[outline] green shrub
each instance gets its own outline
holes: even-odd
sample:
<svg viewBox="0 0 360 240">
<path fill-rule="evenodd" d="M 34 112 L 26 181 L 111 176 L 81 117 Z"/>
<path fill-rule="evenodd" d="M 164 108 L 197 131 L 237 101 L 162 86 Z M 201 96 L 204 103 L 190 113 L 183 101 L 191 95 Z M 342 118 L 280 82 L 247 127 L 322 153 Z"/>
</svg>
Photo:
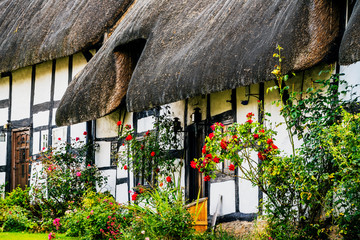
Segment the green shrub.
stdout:
<svg viewBox="0 0 360 240">
<path fill-rule="evenodd" d="M 12 206 L 4 209 L 0 209 L 0 222 L 1 230 L 4 231 L 10 231 L 14 232 L 27 230 L 30 231 L 34 231 L 38 226 L 36 222 L 31 217 L 31 212 L 19 206 L 15 205 Z"/>
</svg>

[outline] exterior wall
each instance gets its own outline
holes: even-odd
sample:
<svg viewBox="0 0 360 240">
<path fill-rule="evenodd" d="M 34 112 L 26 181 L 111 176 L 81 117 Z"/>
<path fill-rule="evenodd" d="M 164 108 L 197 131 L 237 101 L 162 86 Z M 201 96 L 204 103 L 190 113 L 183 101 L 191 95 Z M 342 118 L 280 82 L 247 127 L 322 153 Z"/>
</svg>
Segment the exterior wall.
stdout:
<svg viewBox="0 0 360 240">
<path fill-rule="evenodd" d="M 30 155 L 37 155 L 42 149 L 52 145 L 56 145 L 60 140 L 65 141 L 80 137 L 85 142 L 86 138 L 83 134 L 86 129 L 86 123 L 77 124 L 70 127 L 57 127 L 55 123 L 55 115 L 56 109 L 72 77 L 85 67 L 87 62 L 81 52 L 72 56 L 54 60 L 19 69 L 10 73 L 2 74 L 0 81 L 0 129 L 3 129 L 6 124 L 10 123 L 10 129 L 6 133 L 7 137 L 5 142 L 0 142 L 0 185 L 10 181 L 11 147 L 11 131 L 15 129 L 20 129 L 25 128 L 30 130 Z M 35 172 L 30 170 L 32 174 Z"/>
<path fill-rule="evenodd" d="M 344 73 L 344 75 L 339 79 L 344 80 L 345 80 L 349 86 L 354 86 L 358 84 L 360 84 L 360 61 L 353 64 L 346 66 L 340 66 L 340 73 Z M 355 96 L 352 96 L 349 94 L 345 96 L 344 95 L 344 99 L 348 100 L 352 97 L 360 97 L 360 86 L 358 86 L 353 89 L 353 93 L 355 93 Z M 345 87 L 343 84 L 341 89 L 345 89 Z"/>
</svg>

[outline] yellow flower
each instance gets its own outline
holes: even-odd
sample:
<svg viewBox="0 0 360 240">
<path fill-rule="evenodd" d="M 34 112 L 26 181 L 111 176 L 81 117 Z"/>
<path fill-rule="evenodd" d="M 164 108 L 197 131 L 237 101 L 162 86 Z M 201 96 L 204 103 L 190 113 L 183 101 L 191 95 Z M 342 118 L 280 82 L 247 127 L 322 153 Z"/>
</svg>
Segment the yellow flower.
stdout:
<svg viewBox="0 0 360 240">
<path fill-rule="evenodd" d="M 280 72 L 280 70 L 278 69 L 274 69 L 271 73 L 275 75 L 278 75 Z"/>
</svg>

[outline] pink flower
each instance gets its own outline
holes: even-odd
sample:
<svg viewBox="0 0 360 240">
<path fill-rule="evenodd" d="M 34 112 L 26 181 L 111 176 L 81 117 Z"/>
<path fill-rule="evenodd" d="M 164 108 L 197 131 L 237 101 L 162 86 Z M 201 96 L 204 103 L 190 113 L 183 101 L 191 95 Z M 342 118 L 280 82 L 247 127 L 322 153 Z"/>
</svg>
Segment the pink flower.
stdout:
<svg viewBox="0 0 360 240">
<path fill-rule="evenodd" d="M 91 216 L 87 216 L 87 219 L 91 218 L 89 217 Z"/>
<path fill-rule="evenodd" d="M 229 165 L 229 170 L 232 171 L 236 170 L 235 169 L 235 166 L 232 164 Z"/>
<path fill-rule="evenodd" d="M 86 130 L 85 132 L 84 130 L 83 135 L 86 136 L 87 134 Z"/>
<path fill-rule="evenodd" d="M 172 180 L 170 176 L 167 176 L 166 179 L 166 181 L 170 183 Z"/>
<path fill-rule="evenodd" d="M 55 234 L 51 232 L 50 232 L 48 236 L 48 239 L 51 240 L 55 238 Z"/>
<path fill-rule="evenodd" d="M 120 121 L 119 121 L 117 122 L 117 126 L 119 126 L 123 123 Z"/>
<path fill-rule="evenodd" d="M 78 177 L 82 176 L 81 175 L 81 172 L 77 172 L 76 175 Z"/>
</svg>

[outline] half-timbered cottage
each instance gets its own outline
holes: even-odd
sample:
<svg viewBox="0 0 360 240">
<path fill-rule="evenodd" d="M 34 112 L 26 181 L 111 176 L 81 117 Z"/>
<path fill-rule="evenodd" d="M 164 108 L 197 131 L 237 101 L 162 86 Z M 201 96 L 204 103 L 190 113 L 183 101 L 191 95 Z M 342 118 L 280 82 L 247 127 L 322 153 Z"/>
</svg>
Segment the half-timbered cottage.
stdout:
<svg viewBox="0 0 360 240">
<path fill-rule="evenodd" d="M 182 184 L 188 199 L 194 199 L 199 188 L 203 186 L 202 195 L 209 198 L 208 212 L 211 217 L 215 212 L 221 195 L 220 215 L 224 218 L 253 218 L 263 194 L 246 181 L 224 175 L 208 182 L 203 181 L 201 175 L 188 165 L 194 157 L 199 157 L 204 140 L 214 122 L 222 122 L 226 125 L 247 120 L 245 114 L 252 111 L 261 122 L 262 120 L 257 100 L 262 100 L 266 112 L 272 113 L 272 122 L 280 122 L 279 109 L 270 103 L 278 98 L 277 92 L 266 93 L 266 89 L 274 85 L 274 78 L 271 73 L 276 63 L 272 56 L 278 43 L 284 50 L 283 71 L 298 73 L 288 83 L 298 90 L 306 89 L 318 76 L 318 72 L 329 65 L 335 66 L 336 71 L 345 73 L 345 79 L 352 83 L 360 83 L 360 1 L 335 1 L 315 0 L 233 1 L 200 0 L 183 1 L 161 0 L 113 1 L 107 0 L 99 4 L 95 1 L 64 1 L 60 3 L 46 4 L 41 1 L 31 1 L 27 7 L 7 1 L 3 4 L 2 10 L 0 57 L 0 127 L 6 137 L 0 144 L 0 183 L 8 182 L 8 190 L 19 184 L 27 184 L 32 170 L 22 163 L 25 158 L 62 139 L 81 137 L 83 131 L 88 131 L 86 138 L 100 144 L 93 161 L 108 177 L 107 189 L 122 203 L 130 200 L 129 190 L 136 185 L 138 179 L 131 172 L 113 164 L 112 157 L 118 150 L 118 129 L 116 122 L 120 120 L 133 126 L 139 136 L 152 128 L 152 116 L 159 114 L 158 107 L 168 105 L 176 118 L 181 122 L 184 143 L 178 154 L 186 163 L 182 172 Z M 286 150 L 288 143 L 285 129 L 280 127 L 277 142 Z M 224 163 L 223 172 L 228 168 Z"/>
</svg>

